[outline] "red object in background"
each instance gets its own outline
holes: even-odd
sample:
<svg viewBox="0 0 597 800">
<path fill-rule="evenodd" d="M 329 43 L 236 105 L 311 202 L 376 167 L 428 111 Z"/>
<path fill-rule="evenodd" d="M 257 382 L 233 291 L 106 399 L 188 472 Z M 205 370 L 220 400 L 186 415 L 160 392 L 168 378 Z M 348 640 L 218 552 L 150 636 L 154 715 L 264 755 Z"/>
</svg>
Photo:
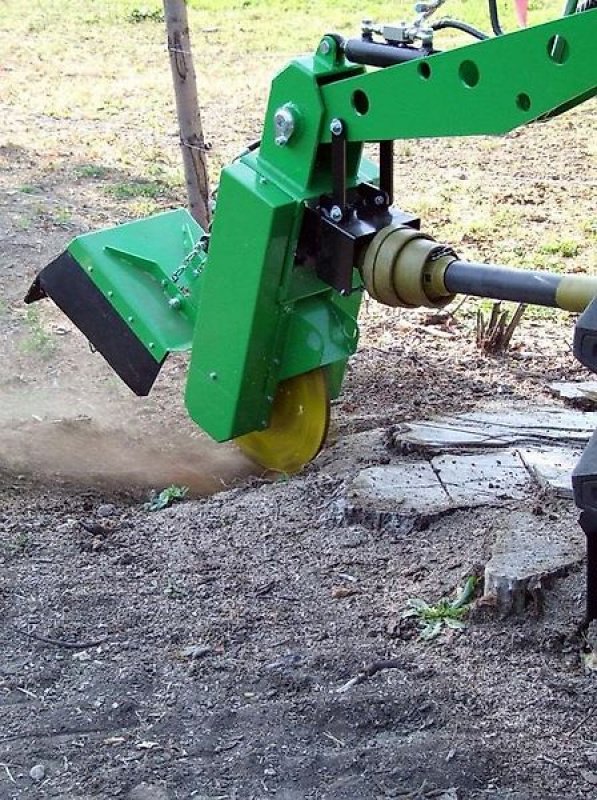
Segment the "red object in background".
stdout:
<svg viewBox="0 0 597 800">
<path fill-rule="evenodd" d="M 516 11 L 518 22 L 521 27 L 526 27 L 527 23 L 528 0 L 515 0 Z"/>
</svg>

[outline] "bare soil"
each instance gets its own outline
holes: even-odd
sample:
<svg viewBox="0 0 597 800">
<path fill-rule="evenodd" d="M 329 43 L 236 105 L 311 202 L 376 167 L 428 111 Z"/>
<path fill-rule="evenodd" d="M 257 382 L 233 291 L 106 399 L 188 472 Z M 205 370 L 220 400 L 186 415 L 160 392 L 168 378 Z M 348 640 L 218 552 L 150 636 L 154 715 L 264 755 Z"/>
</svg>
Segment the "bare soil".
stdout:
<svg viewBox="0 0 597 800">
<path fill-rule="evenodd" d="M 437 323 L 425 313 L 398 314 L 368 305 L 363 314 L 362 347 L 350 366 L 343 395 L 334 405 L 329 448 L 301 474 L 289 479 L 264 478 L 231 446 L 216 446 L 186 420 L 181 399 L 185 359 L 171 360 L 148 400 L 131 398 L 66 319 L 47 304 L 33 317 L 20 303 L 31 279 L 77 233 L 119 217 L 92 179 L 76 178 L 66 156 L 53 166 L 9 135 L 0 149 L 0 396 L 0 798 L 185 798 L 366 800 L 385 797 L 516 800 L 594 797 L 597 783 L 596 678 L 582 666 L 583 564 L 574 567 L 548 586 L 542 602 L 522 618 L 504 620 L 480 604 L 465 628 L 426 644 L 400 617 L 410 596 L 434 601 L 453 592 L 468 574 L 480 574 L 498 530 L 521 525 L 569 535 L 577 523 L 573 504 L 544 496 L 498 509 L 461 510 L 414 531 L 349 524 L 344 513 L 345 485 L 360 468 L 393 458 L 381 433 L 398 422 L 502 402 L 520 405 L 555 402 L 547 387 L 552 380 L 589 377 L 570 356 L 573 319 L 566 315 L 526 318 L 516 335 L 511 353 L 491 358 L 475 348 L 473 302 Z M 566 261 L 574 271 L 593 271 L 596 171 L 590 148 L 595 132 L 594 105 L 545 126 L 535 126 L 497 141 L 415 143 L 400 154 L 400 170 L 417 186 L 436 184 L 459 198 L 451 208 L 433 188 L 416 197 L 427 228 L 471 257 L 497 261 L 536 252 L 555 236 L 580 243 Z M 188 485 L 194 499 L 153 514 L 142 505 L 148 492 L 173 482 Z M 468 225 L 480 197 L 489 216 L 508 210 L 498 237 L 486 219 Z M 339 693 L 350 677 L 386 658 L 392 666 Z M 72 133 L 73 120 L 38 120 L 58 137 L 61 124 Z M 65 203 L 75 210 L 65 221 L 51 209 Z M 45 767 L 40 781 L 29 777 L 32 766 Z"/>
</svg>

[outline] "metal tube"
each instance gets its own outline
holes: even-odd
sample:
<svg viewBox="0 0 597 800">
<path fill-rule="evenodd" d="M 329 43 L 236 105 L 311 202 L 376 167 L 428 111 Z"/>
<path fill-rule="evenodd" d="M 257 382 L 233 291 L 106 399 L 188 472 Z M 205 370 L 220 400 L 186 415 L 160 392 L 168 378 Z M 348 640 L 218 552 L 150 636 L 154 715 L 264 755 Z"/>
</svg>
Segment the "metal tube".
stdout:
<svg viewBox="0 0 597 800">
<path fill-rule="evenodd" d="M 556 290 L 560 280 L 560 276 L 539 272 L 522 270 L 496 265 L 467 262 L 456 260 L 449 265 L 444 274 L 444 283 L 448 292 L 456 294 L 465 294 L 502 300 L 507 300 L 556 307 Z"/>
<path fill-rule="evenodd" d="M 386 67 L 424 57 L 429 55 L 429 51 L 383 44 L 360 39 L 349 39 L 344 44 L 344 54 L 350 62 L 379 67 Z"/>
<path fill-rule="evenodd" d="M 443 282 L 447 291 L 451 294 L 463 294 L 558 308 L 573 312 L 582 312 L 597 295 L 597 278 L 583 275 L 560 275 L 544 272 L 518 269 L 497 265 L 473 263 L 456 260 L 449 264 L 443 275 Z"/>
</svg>

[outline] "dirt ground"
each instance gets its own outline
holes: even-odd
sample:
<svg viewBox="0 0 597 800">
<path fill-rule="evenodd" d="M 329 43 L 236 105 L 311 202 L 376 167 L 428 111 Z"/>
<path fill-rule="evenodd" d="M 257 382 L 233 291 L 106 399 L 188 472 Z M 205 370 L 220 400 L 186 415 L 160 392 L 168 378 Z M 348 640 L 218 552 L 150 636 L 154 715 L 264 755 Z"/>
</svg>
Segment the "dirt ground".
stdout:
<svg viewBox="0 0 597 800">
<path fill-rule="evenodd" d="M 529 315 L 515 334 L 512 352 L 489 357 L 474 346 L 475 302 L 467 301 L 437 325 L 424 313 L 395 313 L 365 304 L 361 348 L 351 364 L 342 396 L 334 404 L 329 446 L 302 474 L 288 479 L 265 478 L 230 445 L 216 446 L 186 420 L 181 400 L 186 362 L 172 358 L 149 399 L 132 398 L 69 323 L 49 303 L 27 312 L 21 302 L 32 278 L 76 234 L 119 219 L 123 210 L 98 189 L 98 179 L 76 173 L 66 151 L 51 164 L 17 135 L 21 122 L 13 120 L 0 145 L 0 798 L 183 800 L 369 800 L 373 798 L 527 800 L 590 798 L 597 792 L 596 676 L 583 665 L 584 572 L 580 563 L 546 587 L 543 604 L 517 619 L 503 619 L 482 604 L 472 610 L 465 631 L 445 633 L 428 644 L 400 617 L 410 597 L 448 597 L 469 574 L 481 574 L 498 530 L 523 526 L 569 536 L 578 516 L 571 503 L 542 495 L 497 509 L 459 510 L 415 531 L 350 523 L 345 513 L 346 485 L 359 469 L 395 458 L 382 433 L 402 421 L 500 403 L 517 407 L 556 402 L 547 388 L 553 380 L 589 378 L 570 353 L 574 318 L 563 314 Z M 405 145 L 397 158 L 415 186 L 435 184 L 414 198 L 427 228 L 472 258 L 528 264 L 595 272 L 596 239 L 595 105 L 588 105 L 556 121 L 493 140 Z M 192 499 L 154 514 L 143 507 L 149 491 L 174 483 L 190 486 Z M 73 120 L 39 117 L 54 139 L 73 137 Z M 393 665 L 339 692 L 361 670 L 387 658 Z M 367 448 L 362 435 L 377 431 L 377 445 Z"/>
</svg>

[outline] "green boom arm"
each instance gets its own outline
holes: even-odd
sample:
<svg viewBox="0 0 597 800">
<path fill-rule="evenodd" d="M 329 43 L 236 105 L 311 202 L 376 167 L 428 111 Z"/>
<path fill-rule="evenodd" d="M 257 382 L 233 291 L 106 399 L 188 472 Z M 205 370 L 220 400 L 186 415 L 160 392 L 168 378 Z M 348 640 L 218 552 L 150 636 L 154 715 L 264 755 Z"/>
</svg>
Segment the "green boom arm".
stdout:
<svg viewBox="0 0 597 800">
<path fill-rule="evenodd" d="M 330 122 L 334 116 L 346 120 L 348 140 L 353 141 L 460 136 L 483 134 L 502 134 L 553 112 L 564 105 L 569 108 L 595 95 L 597 64 L 597 10 L 563 18 L 556 21 L 364 75 L 354 77 L 321 87 L 325 110 L 321 141 L 330 141 Z M 359 107 L 368 111 L 360 114 Z"/>
</svg>

